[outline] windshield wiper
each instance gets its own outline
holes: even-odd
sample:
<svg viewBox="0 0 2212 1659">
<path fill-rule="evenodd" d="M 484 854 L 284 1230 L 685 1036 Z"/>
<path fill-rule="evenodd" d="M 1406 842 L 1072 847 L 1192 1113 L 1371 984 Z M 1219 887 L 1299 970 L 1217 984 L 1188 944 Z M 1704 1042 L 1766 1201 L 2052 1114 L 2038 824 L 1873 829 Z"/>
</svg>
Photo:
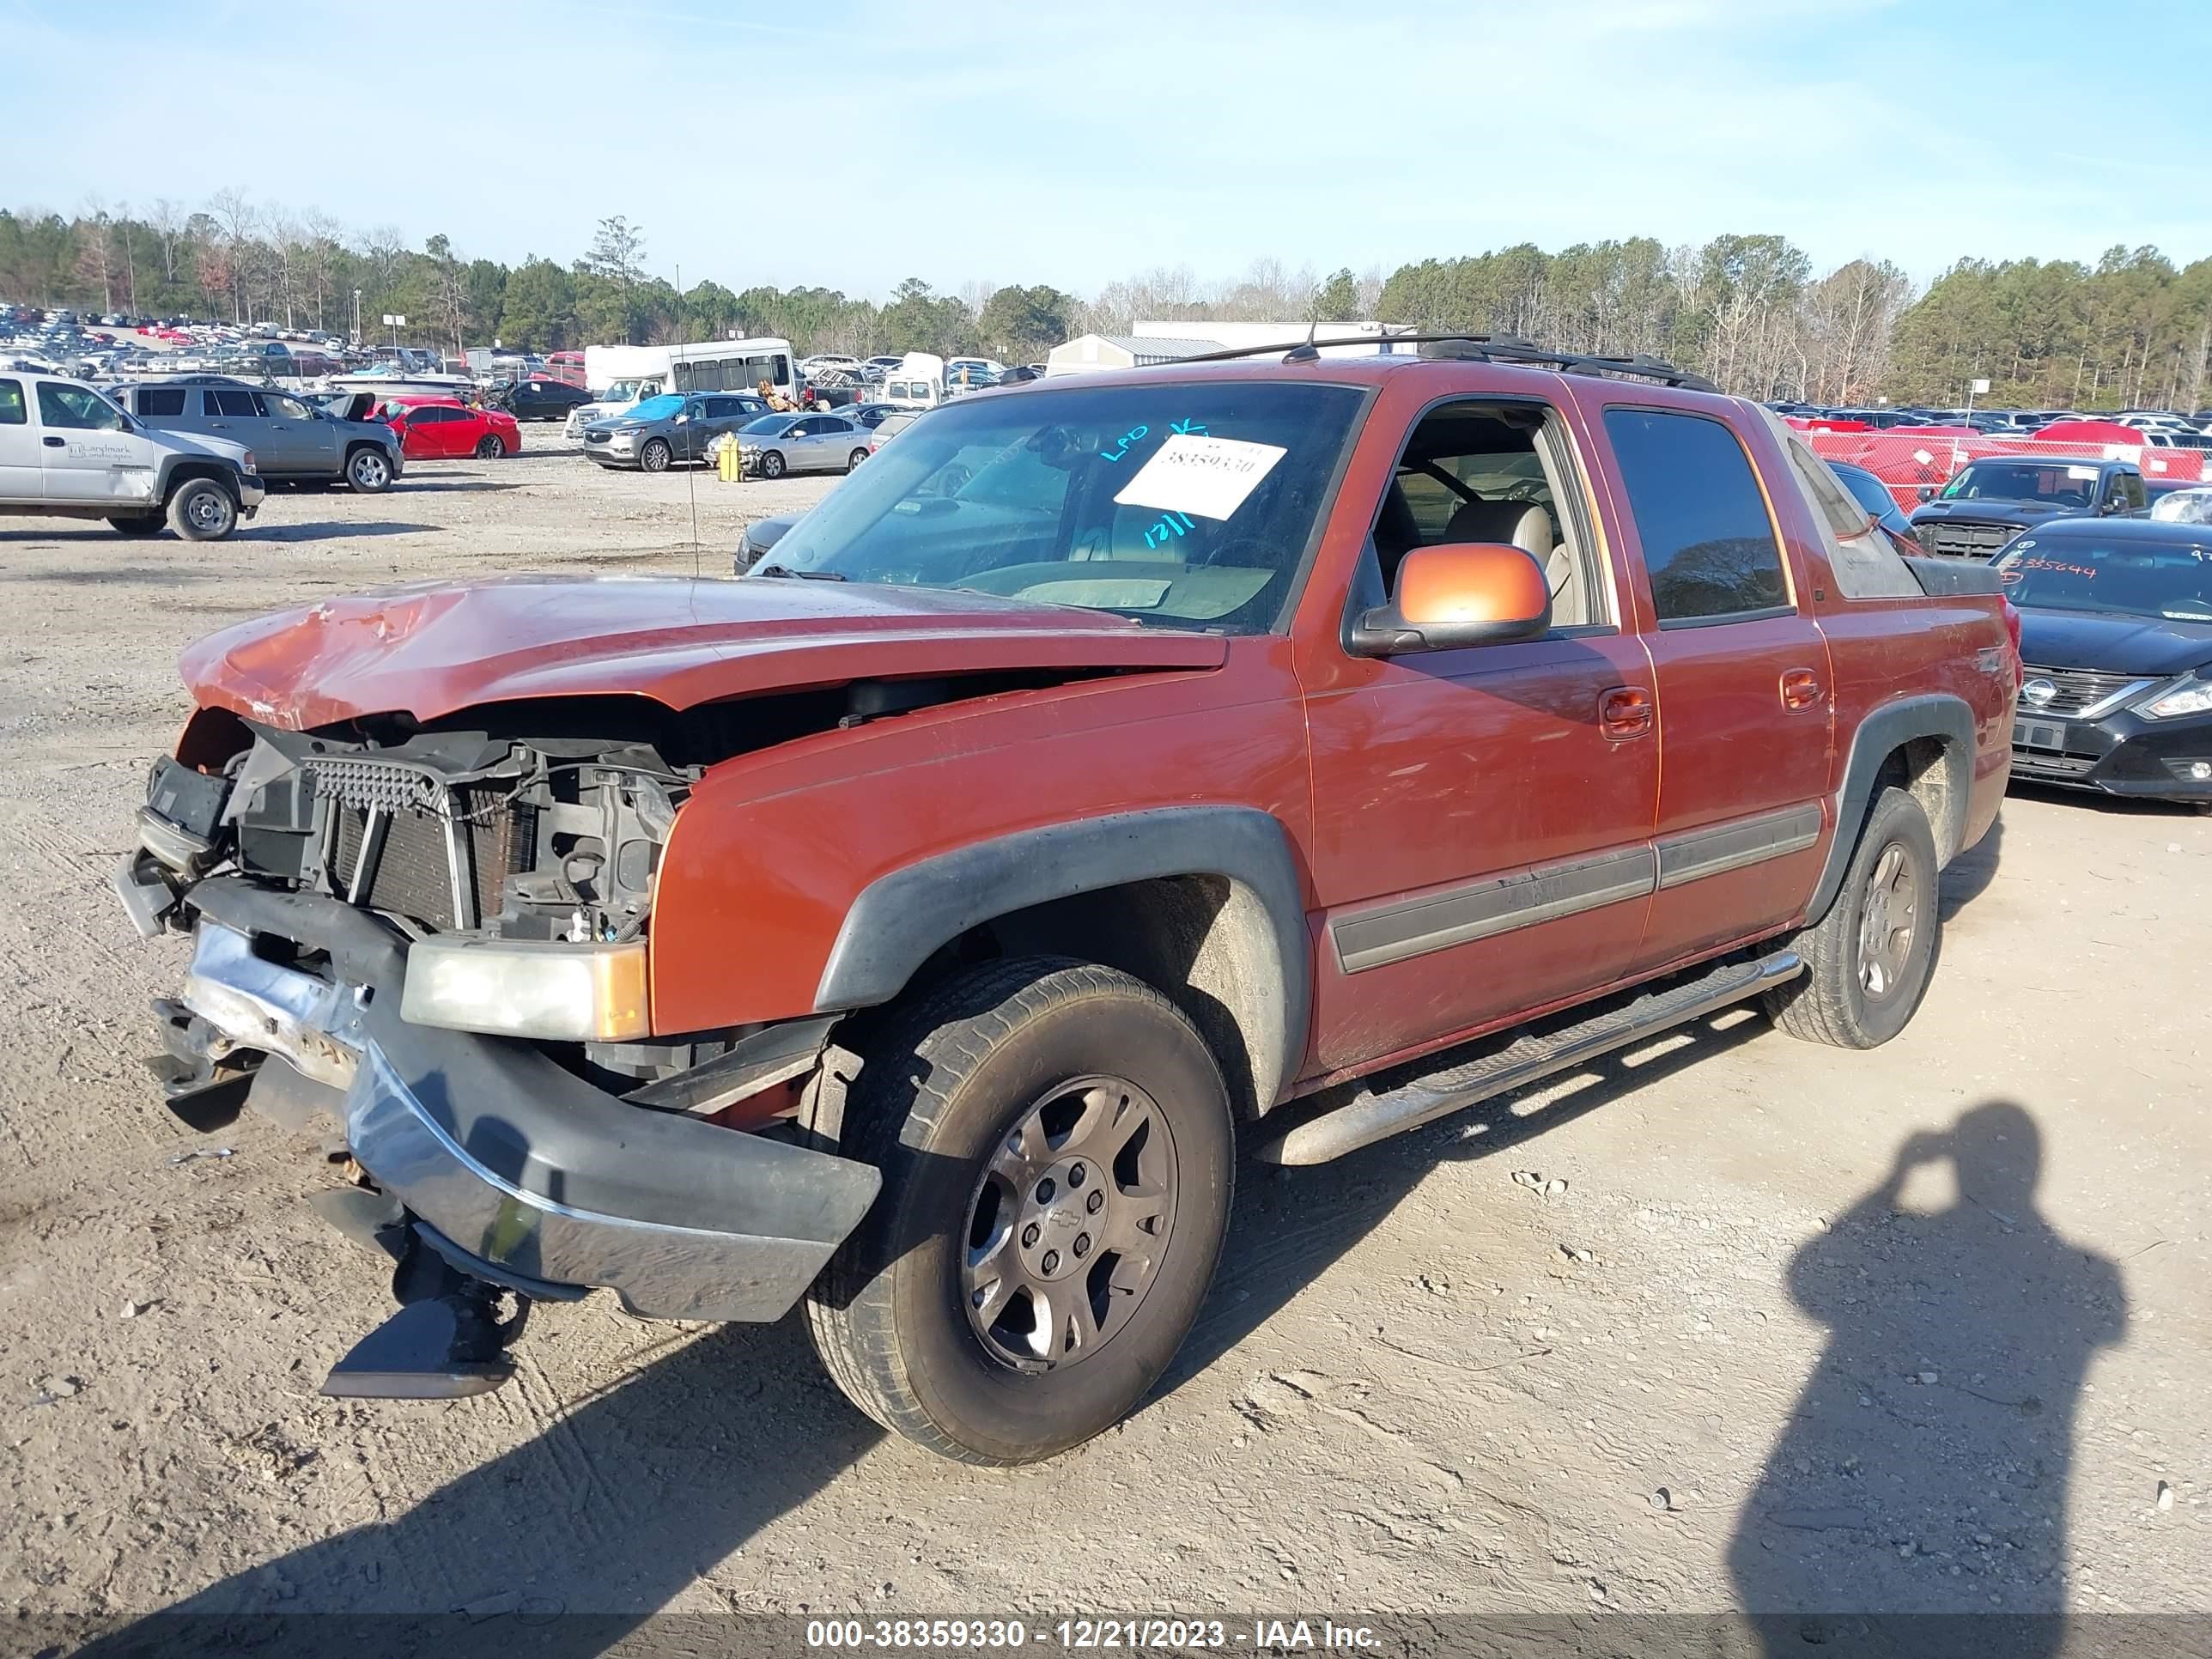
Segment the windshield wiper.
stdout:
<svg viewBox="0 0 2212 1659">
<path fill-rule="evenodd" d="M 749 574 L 758 576 L 792 578 L 844 582 L 849 580 L 842 573 L 829 570 L 795 570 L 775 562 L 755 567 Z"/>
</svg>

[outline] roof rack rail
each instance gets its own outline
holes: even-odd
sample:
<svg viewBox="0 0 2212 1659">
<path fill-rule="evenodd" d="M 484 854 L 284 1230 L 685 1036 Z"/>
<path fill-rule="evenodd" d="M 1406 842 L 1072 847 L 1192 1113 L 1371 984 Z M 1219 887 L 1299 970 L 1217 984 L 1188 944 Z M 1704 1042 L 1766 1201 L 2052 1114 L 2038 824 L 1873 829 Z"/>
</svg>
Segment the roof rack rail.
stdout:
<svg viewBox="0 0 2212 1659">
<path fill-rule="evenodd" d="M 1285 362 L 1310 362 L 1321 347 L 1418 345 L 1420 356 L 1553 368 L 1561 372 L 1646 380 L 1693 391 L 1717 392 L 1720 389 L 1706 378 L 1648 356 L 1613 356 L 1553 351 L 1517 337 L 1465 332 L 1396 334 L 1324 340 L 1312 338 L 1220 350 L 1175 360 L 1178 363 L 1227 361 L 1280 354 Z"/>
</svg>

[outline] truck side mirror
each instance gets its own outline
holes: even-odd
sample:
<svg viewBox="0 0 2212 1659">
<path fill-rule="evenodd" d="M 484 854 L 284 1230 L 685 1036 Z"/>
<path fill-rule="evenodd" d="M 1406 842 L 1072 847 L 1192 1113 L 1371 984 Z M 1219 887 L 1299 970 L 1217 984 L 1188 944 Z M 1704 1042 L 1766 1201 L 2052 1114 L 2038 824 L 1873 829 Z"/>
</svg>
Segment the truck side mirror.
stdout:
<svg viewBox="0 0 2212 1659">
<path fill-rule="evenodd" d="M 1551 595 L 1544 571 L 1531 555 L 1516 545 L 1490 543 L 1464 543 L 1414 548 L 1403 556 L 1391 602 L 1366 611 L 1352 629 L 1348 646 L 1354 655 L 1376 657 L 1526 640 L 1543 635 L 1552 625 Z"/>
<path fill-rule="evenodd" d="M 1923 503 L 1934 499 L 1936 493 L 1934 485 L 1923 484 L 1918 487 L 1917 493 L 1917 499 Z"/>
</svg>

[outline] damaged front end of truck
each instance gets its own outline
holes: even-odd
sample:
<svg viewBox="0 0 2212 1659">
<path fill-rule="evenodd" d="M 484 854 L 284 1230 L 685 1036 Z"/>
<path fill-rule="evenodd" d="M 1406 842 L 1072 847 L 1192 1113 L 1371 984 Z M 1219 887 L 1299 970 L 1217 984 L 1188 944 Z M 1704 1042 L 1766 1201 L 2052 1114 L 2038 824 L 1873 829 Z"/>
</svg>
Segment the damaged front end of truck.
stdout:
<svg viewBox="0 0 2212 1659">
<path fill-rule="evenodd" d="M 390 1254 L 399 1311 L 337 1364 L 326 1394 L 449 1398 L 497 1387 L 530 1303 L 610 1289 L 636 1315 L 666 1319 L 773 1321 L 790 1308 L 867 1208 L 880 1182 L 875 1169 L 711 1119 L 817 1066 L 834 1017 L 654 1038 L 646 956 L 656 872 L 674 817 L 703 768 L 653 743 L 447 719 L 428 731 L 388 720 L 300 731 L 203 708 L 174 757 L 155 766 L 135 847 L 113 873 L 115 889 L 143 935 L 188 933 L 193 954 L 179 994 L 156 1004 L 164 1051 L 149 1061 L 176 1115 L 198 1129 L 217 1127 L 246 1107 L 296 1130 L 325 1110 L 340 1123 L 358 1182 L 314 1195 L 314 1206 L 351 1237 Z"/>
</svg>

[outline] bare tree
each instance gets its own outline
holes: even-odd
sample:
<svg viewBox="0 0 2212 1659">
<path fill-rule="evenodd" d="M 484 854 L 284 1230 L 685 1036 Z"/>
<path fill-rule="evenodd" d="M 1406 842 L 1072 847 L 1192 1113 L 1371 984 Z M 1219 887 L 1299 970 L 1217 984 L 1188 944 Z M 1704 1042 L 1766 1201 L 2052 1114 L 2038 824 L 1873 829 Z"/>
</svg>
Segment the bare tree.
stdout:
<svg viewBox="0 0 2212 1659">
<path fill-rule="evenodd" d="M 79 225 L 78 278 L 88 285 L 98 284 L 101 292 L 103 313 L 114 309 L 114 283 L 112 227 L 102 198 L 96 194 L 88 196 Z"/>
<path fill-rule="evenodd" d="M 135 315 L 138 309 L 133 228 L 134 222 L 128 201 L 121 201 L 117 205 L 115 217 L 125 261 L 126 308 Z"/>
<path fill-rule="evenodd" d="M 164 285 L 173 285 L 179 280 L 179 254 L 186 236 L 187 217 L 179 204 L 166 198 L 156 198 L 147 219 L 154 233 L 161 259 Z"/>
<path fill-rule="evenodd" d="M 988 280 L 971 280 L 962 284 L 957 290 L 957 297 L 973 318 L 981 318 L 992 296 L 1000 285 Z"/>
<path fill-rule="evenodd" d="M 256 250 L 251 246 L 259 228 L 261 215 L 244 191 L 233 185 L 210 197 L 208 209 L 224 242 L 230 277 L 235 322 L 243 323 L 250 320 L 247 286 Z"/>
</svg>

